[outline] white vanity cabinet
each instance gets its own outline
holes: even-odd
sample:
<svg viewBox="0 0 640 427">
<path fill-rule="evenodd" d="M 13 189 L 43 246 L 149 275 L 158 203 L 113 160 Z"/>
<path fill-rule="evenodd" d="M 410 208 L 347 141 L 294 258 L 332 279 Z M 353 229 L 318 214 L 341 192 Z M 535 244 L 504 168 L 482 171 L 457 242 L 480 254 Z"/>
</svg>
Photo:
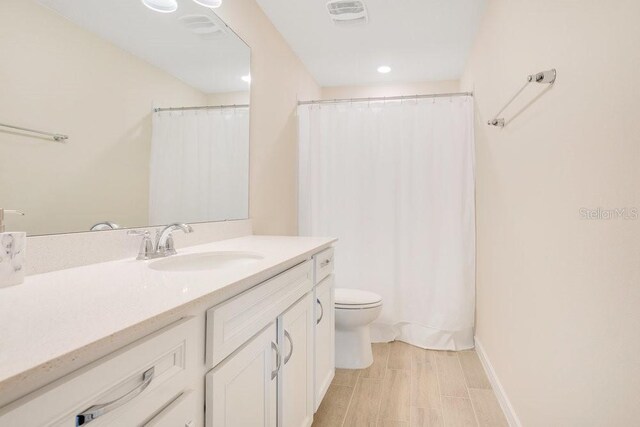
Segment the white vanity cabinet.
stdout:
<svg viewBox="0 0 640 427">
<path fill-rule="evenodd" d="M 334 298 L 334 248 L 329 248 L 313 256 L 314 266 L 314 355 L 314 412 L 317 411 L 335 375 L 335 321 Z"/>
<path fill-rule="evenodd" d="M 258 426 L 303 427 L 310 426 L 313 420 L 314 404 L 313 381 L 314 346 L 313 315 L 313 261 L 306 261 L 207 311 L 207 365 L 214 368 L 207 375 L 206 411 L 207 427 L 251 427 Z"/>
<path fill-rule="evenodd" d="M 314 289 L 315 303 L 314 307 L 315 311 L 314 319 L 314 351 L 315 355 L 314 364 L 314 412 L 317 411 L 334 377 L 335 371 L 335 322 L 334 299 L 334 279 L 332 274 L 320 282 Z"/>
<path fill-rule="evenodd" d="M 282 362 L 277 345 L 277 329 L 275 321 L 253 338 L 231 357 L 221 363 L 206 375 L 206 426 L 276 426 L 278 402 L 277 397 L 277 381 Z"/>
<path fill-rule="evenodd" d="M 194 398 L 192 388 L 197 374 L 193 369 L 198 366 L 197 331 L 193 318 L 186 318 L 86 367 L 63 378 L 0 410 L 0 426 L 79 426 L 88 425 L 92 427 L 107 426 L 187 426 L 190 422 L 195 427 L 202 419 L 200 402 Z"/>
<path fill-rule="evenodd" d="M 299 427 L 311 426 L 314 414 L 327 391 L 335 373 L 333 247 L 314 255 L 313 259 L 297 266 L 207 311 L 207 364 L 214 368 L 207 375 L 206 411 L 207 427 L 252 427 L 256 426 Z"/>
<path fill-rule="evenodd" d="M 310 292 L 282 315 L 277 323 L 281 326 L 283 337 L 282 343 L 283 361 L 280 375 L 282 387 L 281 394 L 281 401 L 282 427 L 306 427 L 312 425 L 314 410 L 314 393 L 313 389 L 314 377 L 313 369 L 314 353 L 313 318 L 313 296 Z"/>
<path fill-rule="evenodd" d="M 311 261 L 306 261 L 214 307 L 208 310 L 206 315 L 207 329 L 206 346 L 208 367 L 212 368 L 235 351 L 270 323 L 275 322 L 277 318 L 302 297 L 313 289 L 313 271 Z"/>
<path fill-rule="evenodd" d="M 309 292 L 231 355 L 220 363 L 206 375 L 206 413 L 207 427 L 245 427 L 262 426 L 307 427 L 312 424 L 314 411 L 313 376 L 313 294 Z"/>
<path fill-rule="evenodd" d="M 321 282 L 325 278 L 332 274 L 334 270 L 334 249 L 331 247 L 320 252 L 313 257 L 314 269 L 314 283 L 317 284 Z"/>
</svg>

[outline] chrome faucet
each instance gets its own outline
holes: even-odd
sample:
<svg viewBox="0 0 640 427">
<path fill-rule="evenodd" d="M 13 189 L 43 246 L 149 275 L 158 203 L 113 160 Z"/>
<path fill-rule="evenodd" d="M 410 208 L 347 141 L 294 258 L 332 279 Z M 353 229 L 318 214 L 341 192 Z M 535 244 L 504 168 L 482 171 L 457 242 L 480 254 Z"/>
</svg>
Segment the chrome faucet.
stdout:
<svg viewBox="0 0 640 427">
<path fill-rule="evenodd" d="M 158 231 L 156 235 L 155 251 L 156 257 L 163 257 L 177 254 L 176 252 L 172 235 L 172 231 L 181 230 L 185 233 L 190 233 L 194 231 L 190 225 L 181 223 L 175 223 L 167 226 L 163 229 Z"/>
<path fill-rule="evenodd" d="M 177 230 L 181 230 L 186 233 L 190 233 L 194 231 L 189 224 L 175 223 L 167 226 L 161 230 L 158 230 L 156 234 L 156 243 L 152 243 L 149 231 L 144 231 L 132 230 L 127 233 L 131 235 L 143 236 L 142 243 L 137 258 L 139 260 L 147 260 L 174 255 L 177 253 L 175 249 L 172 232 Z"/>
</svg>

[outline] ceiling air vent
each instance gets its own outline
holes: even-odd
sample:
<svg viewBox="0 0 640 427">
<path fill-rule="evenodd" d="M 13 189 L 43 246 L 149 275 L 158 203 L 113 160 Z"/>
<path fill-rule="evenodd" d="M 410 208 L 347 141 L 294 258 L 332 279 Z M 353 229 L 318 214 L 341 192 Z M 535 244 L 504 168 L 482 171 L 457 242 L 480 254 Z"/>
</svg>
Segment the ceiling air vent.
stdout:
<svg viewBox="0 0 640 427">
<path fill-rule="evenodd" d="M 214 39 L 226 36 L 226 30 L 225 26 L 211 17 L 206 15 L 186 15 L 179 18 L 179 19 L 188 30 L 200 37 L 204 39 Z"/>
<path fill-rule="evenodd" d="M 366 24 L 368 21 L 368 17 L 366 8 L 364 2 L 360 0 L 329 0 L 327 4 L 328 11 L 331 18 L 336 25 L 346 26 L 362 24 Z"/>
</svg>

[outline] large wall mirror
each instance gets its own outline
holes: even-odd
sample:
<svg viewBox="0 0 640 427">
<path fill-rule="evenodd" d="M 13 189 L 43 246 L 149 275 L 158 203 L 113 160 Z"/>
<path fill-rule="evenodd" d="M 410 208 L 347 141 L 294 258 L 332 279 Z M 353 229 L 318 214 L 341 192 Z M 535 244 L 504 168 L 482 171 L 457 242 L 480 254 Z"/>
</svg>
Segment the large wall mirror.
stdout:
<svg viewBox="0 0 640 427">
<path fill-rule="evenodd" d="M 158 13 L 137 0 L 1 0 L 0 15 L 4 17 L 0 35 L 0 208 L 22 210 L 25 216 L 6 216 L 7 231 L 26 231 L 30 235 L 36 235 L 159 225 L 175 222 L 204 222 L 248 218 L 250 48 L 211 10 L 189 0 L 178 0 L 178 9 L 171 13 Z"/>
</svg>

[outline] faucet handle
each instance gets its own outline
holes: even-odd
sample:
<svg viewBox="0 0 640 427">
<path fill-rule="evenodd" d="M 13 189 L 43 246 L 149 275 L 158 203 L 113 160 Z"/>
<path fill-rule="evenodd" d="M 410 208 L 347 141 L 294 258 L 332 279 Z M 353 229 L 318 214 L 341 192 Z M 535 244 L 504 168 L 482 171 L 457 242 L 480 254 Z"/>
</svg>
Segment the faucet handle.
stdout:
<svg viewBox="0 0 640 427">
<path fill-rule="evenodd" d="M 126 233 L 129 235 L 138 236 L 143 236 L 141 244 L 137 258 L 139 260 L 148 260 L 153 258 L 154 252 L 154 246 L 150 236 L 150 232 L 146 230 L 145 231 L 135 230 L 130 230 Z"/>
<path fill-rule="evenodd" d="M 165 247 L 164 252 L 165 250 L 165 256 L 174 255 L 177 253 L 175 246 L 174 240 L 172 235 L 169 235 L 166 240 Z"/>
</svg>

